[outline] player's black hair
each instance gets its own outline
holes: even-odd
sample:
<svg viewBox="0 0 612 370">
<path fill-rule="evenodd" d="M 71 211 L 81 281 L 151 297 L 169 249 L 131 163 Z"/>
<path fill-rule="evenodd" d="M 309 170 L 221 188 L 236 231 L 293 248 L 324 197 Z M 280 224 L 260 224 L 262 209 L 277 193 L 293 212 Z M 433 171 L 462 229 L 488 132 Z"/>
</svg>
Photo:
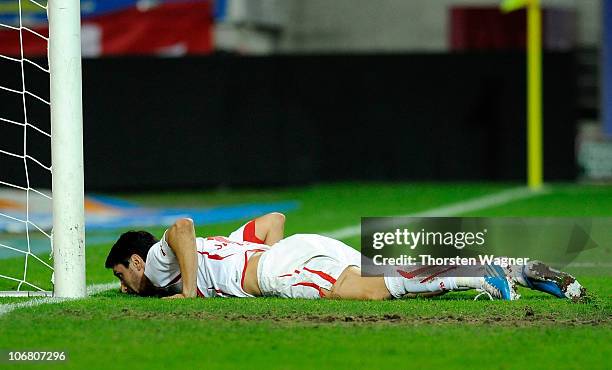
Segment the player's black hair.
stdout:
<svg viewBox="0 0 612 370">
<path fill-rule="evenodd" d="M 126 268 L 129 266 L 129 261 L 132 255 L 136 254 L 146 261 L 147 254 L 149 250 L 158 240 L 151 234 L 145 231 L 129 231 L 122 234 L 111 249 L 105 263 L 105 268 L 112 268 L 119 263 L 123 264 Z"/>
</svg>

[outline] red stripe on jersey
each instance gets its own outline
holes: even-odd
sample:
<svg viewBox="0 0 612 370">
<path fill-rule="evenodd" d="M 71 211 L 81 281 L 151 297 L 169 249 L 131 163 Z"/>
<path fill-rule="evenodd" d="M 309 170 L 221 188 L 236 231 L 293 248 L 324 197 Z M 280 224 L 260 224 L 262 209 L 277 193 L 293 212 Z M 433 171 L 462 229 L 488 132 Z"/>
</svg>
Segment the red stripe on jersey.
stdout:
<svg viewBox="0 0 612 370">
<path fill-rule="evenodd" d="M 315 274 L 319 276 L 325 280 L 331 283 L 331 284 L 335 284 L 337 280 L 328 274 L 321 271 L 315 270 L 310 269 L 306 267 L 302 268 L 307 271 Z"/>
<path fill-rule="evenodd" d="M 261 249 L 254 249 L 250 250 L 246 250 L 244 254 L 245 262 L 242 274 L 241 281 L 241 287 L 244 291 L 244 284 L 245 276 L 248 264 L 248 253 L 251 252 L 264 252 L 267 250 Z"/>
<path fill-rule="evenodd" d="M 307 286 L 316 289 L 319 293 L 320 297 L 324 297 L 325 295 L 322 290 L 320 286 L 314 283 L 308 282 L 301 282 L 299 283 L 294 284 L 291 286 Z"/>
<path fill-rule="evenodd" d="M 435 273 L 424 279 L 420 281 L 420 283 L 424 283 L 432 279 L 441 274 L 454 269 L 458 267 L 457 266 L 453 266 Z"/>
<path fill-rule="evenodd" d="M 206 238 L 208 240 L 213 240 L 218 241 L 224 243 L 235 243 L 237 242 L 233 241 L 221 236 L 211 236 Z"/>
<path fill-rule="evenodd" d="M 222 260 L 229 257 L 234 255 L 236 253 L 225 256 L 221 256 L 217 254 L 210 254 L 210 253 L 205 251 L 203 252 L 198 251 L 199 254 L 207 256 L 209 259 L 214 260 Z"/>
<path fill-rule="evenodd" d="M 294 274 L 300 274 L 300 271 L 298 270 L 294 270 L 294 273 L 290 273 L 278 276 L 279 277 L 289 277 L 293 275 Z"/>
<path fill-rule="evenodd" d="M 256 236 L 255 229 L 255 220 L 252 220 L 247 223 L 244 228 L 243 233 L 243 240 L 246 241 L 259 244 L 264 244 L 264 241 L 263 241 Z"/>
</svg>

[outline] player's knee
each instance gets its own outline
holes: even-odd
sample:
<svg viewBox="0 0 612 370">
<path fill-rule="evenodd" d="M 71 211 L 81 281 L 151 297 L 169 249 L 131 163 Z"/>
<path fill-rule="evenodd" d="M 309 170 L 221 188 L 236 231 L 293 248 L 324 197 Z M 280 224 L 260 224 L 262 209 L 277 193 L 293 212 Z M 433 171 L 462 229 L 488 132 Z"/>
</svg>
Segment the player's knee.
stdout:
<svg viewBox="0 0 612 370">
<path fill-rule="evenodd" d="M 281 213 L 277 212 L 273 212 L 268 215 L 270 219 L 271 222 L 276 225 L 283 225 L 285 222 L 285 215 Z"/>
<path fill-rule="evenodd" d="M 361 277 L 359 270 L 353 267 L 349 267 L 339 276 L 336 283 L 332 287 L 331 293 L 333 297 L 347 299 L 370 300 L 382 300 L 387 298 L 383 291 L 382 293 L 377 285 L 367 278 Z"/>
</svg>

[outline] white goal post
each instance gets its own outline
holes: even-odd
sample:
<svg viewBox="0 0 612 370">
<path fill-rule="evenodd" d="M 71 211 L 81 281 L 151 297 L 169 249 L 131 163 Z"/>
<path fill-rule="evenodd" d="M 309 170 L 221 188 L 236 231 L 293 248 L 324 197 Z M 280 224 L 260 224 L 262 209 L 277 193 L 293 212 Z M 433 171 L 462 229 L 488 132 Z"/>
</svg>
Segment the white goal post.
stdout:
<svg viewBox="0 0 612 370">
<path fill-rule="evenodd" d="M 11 94 L 21 94 L 23 107 L 23 122 L 0 116 L 0 124 L 23 127 L 23 153 L 0 149 L 0 155 L 23 160 L 26 184 L 0 181 L 0 186 L 25 194 L 27 207 L 23 216 L 0 213 L 3 218 L 20 225 L 17 230 L 24 230 L 28 249 L 0 243 L 0 247 L 9 252 L 23 255 L 25 259 L 23 277 L 17 278 L 0 272 L 0 277 L 19 284 L 15 291 L 0 292 L 0 297 L 47 296 L 62 298 L 77 298 L 86 297 L 85 260 L 84 186 L 81 51 L 80 0 L 50 0 L 46 2 L 38 0 L 16 0 L 19 12 L 19 25 L 0 24 L 0 29 L 18 32 L 21 51 L 20 57 L 0 56 L 3 60 L 21 64 L 21 88 L 8 88 L 0 83 L 0 89 Z M 28 261 L 33 261 L 51 269 L 51 265 L 34 254 L 35 250 L 30 248 L 30 231 L 37 231 L 46 236 L 52 251 L 52 274 L 49 270 L 49 278 L 53 285 L 53 292 L 47 291 L 35 284 L 29 282 Z M 32 65 L 50 75 L 49 100 L 32 93 L 26 85 L 24 65 Z M 28 130 L 33 130 L 50 138 L 51 154 L 51 166 L 46 166 L 28 153 Z M 41 8 L 46 9 L 49 28 L 48 38 L 32 29 L 24 22 L 23 3 L 31 2 Z M 30 60 L 24 50 L 24 36 L 26 32 L 48 42 L 48 69 Z M 27 99 L 32 97 L 48 105 L 51 119 L 50 132 L 46 132 L 28 119 Z M 36 189 L 31 186 L 28 171 L 28 163 L 33 162 L 51 173 L 51 193 Z M 52 220 L 48 226 L 40 226 L 38 220 L 32 219 L 31 200 L 35 196 L 46 198 L 51 202 Z"/>
<path fill-rule="evenodd" d="M 49 53 L 51 121 L 52 173 L 53 214 L 53 232 L 52 236 L 54 267 L 54 296 L 74 298 L 86 296 L 85 273 L 84 187 L 82 94 L 80 0 L 48 0 L 49 31 Z"/>
</svg>

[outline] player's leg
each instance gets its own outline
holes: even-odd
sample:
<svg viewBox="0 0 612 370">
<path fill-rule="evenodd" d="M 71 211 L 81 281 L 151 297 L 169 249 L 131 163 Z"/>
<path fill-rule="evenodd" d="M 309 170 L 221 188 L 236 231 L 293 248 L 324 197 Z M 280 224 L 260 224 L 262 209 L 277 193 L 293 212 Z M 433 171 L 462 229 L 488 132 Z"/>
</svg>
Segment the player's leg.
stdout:
<svg viewBox="0 0 612 370">
<path fill-rule="evenodd" d="M 392 285 L 388 282 L 395 280 L 381 277 L 363 277 L 360 270 L 362 255 L 357 250 L 337 240 L 317 235 L 318 242 L 326 248 L 327 254 L 345 266 L 333 287 L 329 296 L 331 298 L 376 300 L 419 296 L 424 297 L 429 297 L 442 294 L 456 287 L 451 279 L 430 278 L 426 281 L 410 280 L 400 277 Z"/>
<path fill-rule="evenodd" d="M 547 265 L 540 261 L 529 261 L 526 265 L 505 267 L 506 273 L 516 284 L 553 295 L 559 298 L 568 298 L 574 300 L 578 300 L 586 296 L 586 290 L 572 275 L 555 269 Z"/>
<path fill-rule="evenodd" d="M 363 300 L 382 300 L 394 298 L 388 288 L 383 277 L 362 277 L 360 269 L 354 266 L 350 266 L 344 270 L 335 283 L 326 298 L 354 299 Z M 443 289 L 434 292 L 428 291 L 414 292 L 405 294 L 404 297 L 408 296 L 413 297 L 419 296 L 424 297 L 430 297 L 446 293 Z"/>
<path fill-rule="evenodd" d="M 284 238 L 284 232 L 285 216 L 277 212 L 270 213 L 255 219 L 255 235 L 267 245 L 272 245 Z"/>
<path fill-rule="evenodd" d="M 366 297 L 363 299 L 385 299 L 380 297 L 390 293 L 393 298 L 402 298 L 420 296 L 433 296 L 443 294 L 449 291 L 476 289 L 492 298 L 511 300 L 521 297 L 516 293 L 514 286 L 501 268 L 497 266 L 483 266 L 475 268 L 451 267 L 438 267 L 420 266 L 408 271 L 397 270 L 396 276 L 380 278 L 361 277 L 361 269 L 353 267 L 346 270 L 346 281 L 342 283 L 342 288 L 336 288 L 334 296 L 339 298 L 360 299 L 359 297 Z M 340 241 L 320 236 L 313 236 L 317 243 L 325 247 L 326 254 L 343 263 L 347 266 L 361 266 L 362 254 Z M 454 272 L 463 277 L 448 276 Z M 381 279 L 384 283 L 385 289 L 382 289 Z M 345 276 L 340 275 L 338 282 Z"/>
<path fill-rule="evenodd" d="M 443 269 L 438 269 L 427 267 L 416 268 L 411 272 L 404 271 L 398 276 L 374 277 L 363 277 L 359 268 L 349 266 L 338 278 L 327 298 L 378 300 L 394 298 L 430 297 L 440 295 L 450 291 L 458 291 L 472 289 L 476 289 L 494 298 L 510 300 L 517 299 L 518 295 L 514 291 L 501 270 L 496 272 L 490 271 L 490 276 L 470 277 L 462 277 L 438 276 Z"/>
<path fill-rule="evenodd" d="M 384 280 L 388 289 L 395 298 L 409 297 L 425 293 L 437 294 L 452 291 L 475 289 L 486 295 L 491 299 L 495 298 L 507 300 L 514 300 L 520 297 L 516 292 L 511 281 L 500 267 L 496 266 L 462 267 L 426 266 L 416 266 L 410 269 L 398 269 L 394 276 L 385 276 Z"/>
<path fill-rule="evenodd" d="M 510 300 L 518 298 L 508 281 L 504 272 L 489 266 L 479 278 L 466 278 L 442 277 L 439 269 L 426 267 L 416 268 L 412 271 L 400 271 L 397 276 L 374 278 L 362 277 L 359 267 L 361 263 L 361 254 L 352 248 L 339 241 L 318 235 L 295 235 L 281 241 L 262 255 L 257 274 L 259 284 L 262 294 L 291 298 L 315 298 L 332 297 L 350 299 L 370 299 L 401 298 L 408 295 L 420 294 L 433 295 L 455 290 L 480 289 L 491 297 Z"/>
<path fill-rule="evenodd" d="M 362 277 L 359 268 L 352 266 L 345 269 L 338 278 L 336 282 L 332 287 L 329 295 L 325 296 L 328 298 L 353 299 L 366 300 L 378 300 L 391 299 L 392 296 L 385 284 L 384 278 L 380 277 Z"/>
</svg>

